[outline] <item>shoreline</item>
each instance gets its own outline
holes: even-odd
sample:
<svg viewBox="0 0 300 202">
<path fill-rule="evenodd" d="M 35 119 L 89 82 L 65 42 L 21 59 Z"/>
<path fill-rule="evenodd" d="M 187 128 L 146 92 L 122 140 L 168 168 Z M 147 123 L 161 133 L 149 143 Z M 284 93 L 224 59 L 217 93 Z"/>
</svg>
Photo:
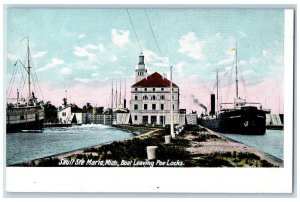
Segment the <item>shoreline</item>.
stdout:
<svg viewBox="0 0 300 202">
<path fill-rule="evenodd" d="M 164 144 L 164 136 L 170 133 L 167 128 L 140 126 L 119 125 L 113 127 L 119 130 L 130 132 L 133 134 L 140 134 L 131 138 L 127 138 L 123 140 L 113 141 L 76 150 L 62 153 L 41 158 L 21 163 L 10 165 L 12 167 L 64 167 L 68 166 L 81 167 L 283 167 L 284 164 L 282 160 L 278 158 L 254 148 L 197 125 L 198 126 L 186 126 L 182 133 L 172 140 L 171 144 Z M 157 159 L 153 160 L 147 160 L 146 146 L 157 146 Z M 163 164 L 159 165 L 158 162 L 166 162 Z M 139 160 L 141 164 L 136 164 Z M 77 160 L 80 163 L 76 164 Z"/>
</svg>

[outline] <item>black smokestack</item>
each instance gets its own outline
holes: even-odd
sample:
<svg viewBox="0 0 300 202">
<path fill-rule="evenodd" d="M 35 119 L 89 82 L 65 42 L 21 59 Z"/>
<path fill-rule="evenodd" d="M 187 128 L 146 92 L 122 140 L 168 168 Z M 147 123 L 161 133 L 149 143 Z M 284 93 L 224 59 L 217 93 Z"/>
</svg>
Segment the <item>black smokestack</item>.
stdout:
<svg viewBox="0 0 300 202">
<path fill-rule="evenodd" d="M 192 95 L 193 102 L 201 107 L 205 110 L 205 114 L 207 114 L 207 107 L 201 103 L 200 103 L 198 99 L 193 96 L 195 95 Z"/>
<path fill-rule="evenodd" d="M 210 115 L 214 115 L 215 113 L 215 94 L 211 94 L 211 108 Z"/>
<path fill-rule="evenodd" d="M 126 109 L 126 99 L 124 99 L 124 109 Z"/>
</svg>

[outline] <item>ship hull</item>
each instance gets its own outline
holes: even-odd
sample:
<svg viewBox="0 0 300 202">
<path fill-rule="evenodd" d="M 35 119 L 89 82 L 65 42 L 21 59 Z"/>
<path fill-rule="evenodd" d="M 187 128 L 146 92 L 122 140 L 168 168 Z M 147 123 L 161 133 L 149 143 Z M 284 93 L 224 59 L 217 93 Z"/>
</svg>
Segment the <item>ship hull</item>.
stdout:
<svg viewBox="0 0 300 202">
<path fill-rule="evenodd" d="M 43 129 L 43 124 L 44 120 L 41 120 L 37 121 L 24 123 L 10 124 L 6 124 L 6 132 L 9 133 L 20 132 L 28 130 L 37 131 L 39 131 Z"/>
<path fill-rule="evenodd" d="M 7 133 L 20 132 L 23 130 L 28 131 L 28 130 L 32 130 L 32 131 L 36 130 L 38 131 L 43 129 L 44 115 L 44 110 L 45 109 L 40 106 L 32 106 L 28 107 L 24 107 L 12 108 L 7 109 L 6 116 L 6 131 Z"/>
<path fill-rule="evenodd" d="M 231 133 L 251 135 L 263 135 L 266 130 L 266 115 L 265 111 L 256 109 L 257 108 L 248 107 L 250 108 L 239 109 L 233 110 L 223 111 L 219 114 L 217 118 L 207 119 L 201 119 L 200 124 L 210 129 L 223 133 Z"/>
</svg>

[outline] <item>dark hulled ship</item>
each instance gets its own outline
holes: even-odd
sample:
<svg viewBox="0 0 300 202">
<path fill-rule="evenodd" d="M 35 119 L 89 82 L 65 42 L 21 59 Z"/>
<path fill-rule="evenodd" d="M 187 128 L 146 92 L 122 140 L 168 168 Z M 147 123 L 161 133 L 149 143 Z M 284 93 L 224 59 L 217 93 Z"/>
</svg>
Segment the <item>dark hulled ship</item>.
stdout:
<svg viewBox="0 0 300 202">
<path fill-rule="evenodd" d="M 233 102 L 229 103 L 220 103 L 220 110 L 216 112 L 215 109 L 215 96 L 213 93 L 211 96 L 211 110 L 210 115 L 201 115 L 200 124 L 210 129 L 223 133 L 251 134 L 256 135 L 263 135 L 266 130 L 266 111 L 262 109 L 262 105 L 259 103 L 247 102 L 246 99 L 241 99 L 238 95 L 238 85 L 237 54 L 237 49 L 235 47 L 235 56 L 236 90 L 236 97 Z M 218 98 L 218 70 L 217 72 L 217 100 Z"/>
<path fill-rule="evenodd" d="M 245 99 L 235 99 L 234 103 L 230 103 L 235 106 L 232 108 L 224 108 L 220 110 L 220 111 L 216 113 L 212 110 L 211 115 L 207 116 L 202 116 L 200 120 L 200 124 L 210 129 L 223 133 L 227 133 L 250 134 L 264 134 L 266 129 L 266 112 L 259 107 L 255 106 L 259 103 L 247 103 Z M 214 97 L 214 95 L 211 96 Z M 214 105 L 214 103 L 211 104 Z"/>
</svg>

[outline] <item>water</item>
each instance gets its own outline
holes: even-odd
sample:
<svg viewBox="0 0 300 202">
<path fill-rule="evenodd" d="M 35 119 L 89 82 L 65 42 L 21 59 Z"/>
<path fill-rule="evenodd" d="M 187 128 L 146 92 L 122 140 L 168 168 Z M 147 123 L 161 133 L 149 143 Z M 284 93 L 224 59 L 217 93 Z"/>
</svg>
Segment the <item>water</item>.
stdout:
<svg viewBox="0 0 300 202">
<path fill-rule="evenodd" d="M 221 134 L 232 139 L 250 146 L 255 148 L 259 150 L 274 156 L 282 160 L 283 160 L 283 155 L 284 131 L 282 130 L 266 130 L 266 133 L 263 135 L 250 135 L 230 134 Z"/>
<path fill-rule="evenodd" d="M 29 161 L 35 159 L 70 151 L 101 144 L 109 142 L 116 140 L 120 140 L 132 137 L 134 136 L 131 133 L 118 130 L 109 126 L 88 124 L 86 125 L 62 128 L 47 128 L 41 133 L 10 133 L 6 135 L 6 145 L 7 165 L 9 165 Z"/>
</svg>

